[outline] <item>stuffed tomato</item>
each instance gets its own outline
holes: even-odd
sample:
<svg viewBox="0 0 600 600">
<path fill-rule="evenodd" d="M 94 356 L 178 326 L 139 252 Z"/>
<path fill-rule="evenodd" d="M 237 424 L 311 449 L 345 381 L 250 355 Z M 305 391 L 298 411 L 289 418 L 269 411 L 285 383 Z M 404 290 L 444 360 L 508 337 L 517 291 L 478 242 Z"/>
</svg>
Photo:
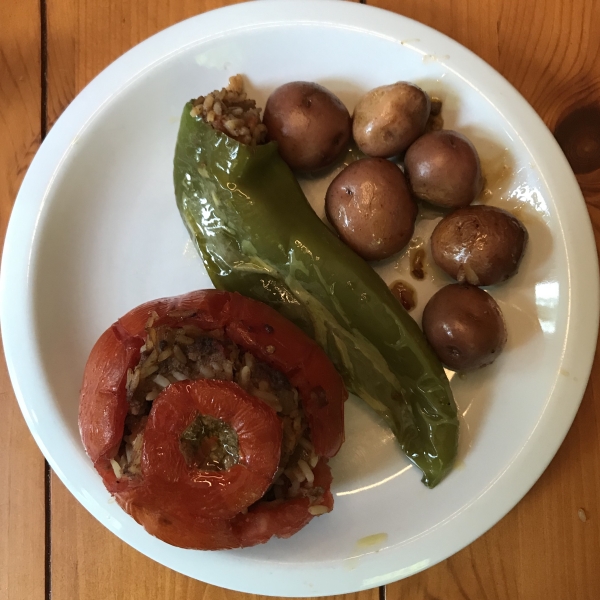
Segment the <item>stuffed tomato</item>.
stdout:
<svg viewBox="0 0 600 600">
<path fill-rule="evenodd" d="M 133 309 L 104 332 L 93 348 L 86 366 L 80 400 L 79 423 L 83 444 L 97 471 L 121 507 L 156 537 L 176 546 L 210 550 L 251 546 L 268 541 L 272 537 L 290 537 L 315 517 L 333 509 L 328 459 L 336 454 L 344 439 L 343 408 L 347 393 L 341 378 L 318 345 L 278 313 L 266 305 L 234 293 L 210 290 L 149 302 Z"/>
</svg>

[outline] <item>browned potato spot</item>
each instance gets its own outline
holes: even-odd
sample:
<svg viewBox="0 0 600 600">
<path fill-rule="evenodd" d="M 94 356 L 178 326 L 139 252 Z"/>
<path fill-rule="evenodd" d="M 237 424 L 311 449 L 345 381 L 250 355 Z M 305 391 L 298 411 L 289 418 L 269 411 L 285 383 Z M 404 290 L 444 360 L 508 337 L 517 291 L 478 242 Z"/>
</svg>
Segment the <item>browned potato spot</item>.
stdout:
<svg viewBox="0 0 600 600">
<path fill-rule="evenodd" d="M 417 211 L 417 206 L 410 194 L 404 175 L 397 165 L 384 159 L 374 158 L 364 158 L 348 165 L 330 184 L 326 196 L 326 212 L 329 220 L 345 243 L 366 260 L 381 260 L 397 252 L 409 242 L 413 234 Z"/>
<path fill-rule="evenodd" d="M 292 82 L 281 86 L 272 92 L 266 104 L 263 121 L 267 129 L 270 139 L 277 142 L 280 155 L 292 169 L 305 172 L 315 171 L 330 165 L 342 154 L 347 147 L 351 134 L 351 119 L 347 109 L 338 97 L 322 86 L 315 83 L 305 82 Z"/>
</svg>

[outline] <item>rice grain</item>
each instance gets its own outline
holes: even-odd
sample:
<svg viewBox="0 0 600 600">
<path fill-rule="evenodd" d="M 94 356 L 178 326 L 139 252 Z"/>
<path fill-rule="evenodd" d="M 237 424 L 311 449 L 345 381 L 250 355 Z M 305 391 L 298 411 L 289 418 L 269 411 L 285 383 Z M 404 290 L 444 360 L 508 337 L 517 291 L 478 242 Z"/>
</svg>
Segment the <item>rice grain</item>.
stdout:
<svg viewBox="0 0 600 600">
<path fill-rule="evenodd" d="M 210 367 L 207 365 L 200 365 L 199 370 L 199 371 L 203 378 L 210 379 L 214 378 L 215 374 L 214 370 Z"/>
<path fill-rule="evenodd" d="M 307 463 L 303 460 L 302 459 L 298 460 L 298 466 L 304 475 L 305 478 L 308 483 L 312 485 L 314 481 L 314 475 L 311 469 Z"/>
<path fill-rule="evenodd" d="M 245 365 L 241 370 L 240 377 L 240 385 L 243 387 L 247 387 L 250 382 L 251 371 L 249 366 Z"/>
<path fill-rule="evenodd" d="M 308 511 L 309 513 L 314 516 L 318 516 L 329 512 L 329 508 L 323 505 L 316 505 L 308 507 Z"/>
<path fill-rule="evenodd" d="M 110 462 L 113 469 L 115 475 L 117 479 L 121 479 L 122 477 L 122 472 L 121 467 L 118 462 L 114 459 L 110 459 Z"/>
<path fill-rule="evenodd" d="M 174 356 L 181 364 L 185 365 L 187 361 L 187 358 L 185 354 L 182 350 L 179 345 L 174 345 L 173 348 L 173 352 Z"/>
<path fill-rule="evenodd" d="M 159 374 L 152 380 L 156 383 L 156 384 L 163 388 L 165 388 L 169 386 L 171 382 L 165 377 L 163 375 Z"/>
<path fill-rule="evenodd" d="M 170 348 L 168 348 L 164 350 L 158 355 L 157 362 L 162 362 L 168 358 L 173 354 L 173 350 Z"/>
</svg>

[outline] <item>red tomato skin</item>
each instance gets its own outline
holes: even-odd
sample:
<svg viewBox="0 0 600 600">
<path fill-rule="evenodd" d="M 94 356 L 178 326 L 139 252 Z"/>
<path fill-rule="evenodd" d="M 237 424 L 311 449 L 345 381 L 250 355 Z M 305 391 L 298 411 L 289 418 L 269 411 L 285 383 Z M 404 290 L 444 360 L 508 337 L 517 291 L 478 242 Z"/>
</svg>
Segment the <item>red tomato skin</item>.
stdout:
<svg viewBox="0 0 600 600">
<path fill-rule="evenodd" d="M 80 434 L 87 452 L 108 489 L 112 493 L 126 489 L 131 483 L 125 479 L 118 481 L 111 466 L 110 461 L 117 453 L 123 436 L 125 420 L 128 408 L 125 389 L 127 370 L 137 364 L 143 342 L 141 338 L 128 335 L 117 323 L 104 332 L 93 348 L 86 365 L 84 373 L 84 380 L 80 395 L 79 416 Z"/>
<path fill-rule="evenodd" d="M 145 431 L 142 461 L 142 472 L 146 487 L 174 512 L 182 505 L 194 514 L 207 518 L 221 518 L 232 517 L 260 499 L 271 484 L 280 461 L 282 434 L 282 423 L 273 409 L 232 382 L 205 380 L 174 382 L 154 402 Z M 180 449 L 180 436 L 198 414 L 209 415 L 231 425 L 238 437 L 240 462 L 226 471 L 203 470 L 188 466 Z"/>
<path fill-rule="evenodd" d="M 164 298 L 150 301 L 136 307 L 117 321 L 131 336 L 145 335 L 145 328 L 148 321 L 154 311 L 158 316 L 154 324 L 176 325 L 183 318 L 175 316 L 168 316 L 172 313 L 180 313 L 191 310 L 194 314 L 193 321 L 201 328 L 207 330 L 215 329 L 224 327 L 230 318 L 230 293 L 213 290 L 199 290 L 179 296 Z"/>
</svg>

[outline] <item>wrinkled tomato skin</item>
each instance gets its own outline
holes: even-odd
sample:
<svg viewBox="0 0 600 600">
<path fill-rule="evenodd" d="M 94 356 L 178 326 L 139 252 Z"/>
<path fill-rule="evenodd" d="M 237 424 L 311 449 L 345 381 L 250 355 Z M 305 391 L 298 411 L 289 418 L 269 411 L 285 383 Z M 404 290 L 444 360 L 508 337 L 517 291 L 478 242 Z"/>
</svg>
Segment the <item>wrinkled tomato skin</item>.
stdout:
<svg viewBox="0 0 600 600">
<path fill-rule="evenodd" d="M 286 375 L 292 384 L 298 389 L 316 453 L 323 457 L 335 456 L 344 440 L 343 409 L 347 394 L 341 378 L 319 346 L 277 312 L 263 304 L 236 294 L 213 290 L 203 290 L 176 297 L 151 301 L 133 309 L 104 332 L 95 345 L 86 365 L 80 399 L 79 420 L 80 433 L 86 450 L 109 491 L 114 494 L 121 505 L 152 534 L 174 545 L 204 549 L 216 549 L 261 544 L 272 536 L 287 537 L 300 529 L 313 518 L 308 511 L 308 499 L 291 499 L 278 504 L 260 501 L 254 504 L 245 515 L 238 515 L 229 520 L 222 518 L 203 518 L 201 509 L 167 515 L 148 491 L 150 484 L 142 477 L 117 479 L 109 461 L 116 456 L 122 439 L 128 408 L 125 389 L 128 369 L 138 364 L 146 334 L 145 327 L 150 317 L 155 316 L 154 326 L 179 326 L 184 321 L 206 330 L 224 328 L 228 337 L 244 349 Z M 315 482 L 319 470 L 329 477 L 323 502 L 331 509 L 333 501 L 329 488 L 331 476 L 326 461 L 321 460 L 315 470 Z M 190 316 L 169 315 L 192 310 Z M 226 506 L 221 514 L 229 514 L 233 508 Z M 162 486 L 153 481 L 154 493 Z M 146 476 L 153 468 L 146 465 Z"/>
<path fill-rule="evenodd" d="M 129 482 L 125 480 L 117 481 L 109 460 L 117 454 L 123 436 L 125 419 L 128 409 L 125 390 L 127 370 L 138 363 L 143 339 L 130 335 L 116 324 L 103 333 L 93 348 L 86 365 L 84 373 L 84 380 L 80 395 L 79 416 L 80 434 L 87 452 L 109 491 L 115 493 L 128 487 Z"/>
<path fill-rule="evenodd" d="M 131 337 L 123 341 L 119 339 L 118 328 L 113 326 L 102 334 L 92 351 L 86 365 L 79 409 L 79 420 L 81 427 L 81 435 L 88 454 L 94 462 L 102 457 L 114 455 L 121 441 L 124 423 L 128 408 L 125 389 L 127 370 L 139 360 L 139 349 L 143 343 L 141 339 Z M 106 360 L 110 356 L 110 363 Z"/>
<path fill-rule="evenodd" d="M 142 472 L 146 487 L 165 506 L 169 505 L 175 513 L 183 506 L 192 513 L 207 518 L 219 518 L 232 517 L 260 499 L 271 485 L 280 460 L 282 433 L 282 423 L 274 410 L 261 400 L 249 394 L 234 382 L 198 380 L 177 382 L 168 387 L 154 402 L 144 434 Z M 209 415 L 230 425 L 237 434 L 240 459 L 239 463 L 223 471 L 201 469 L 188 465 L 180 449 L 180 436 L 198 414 Z"/>
</svg>

